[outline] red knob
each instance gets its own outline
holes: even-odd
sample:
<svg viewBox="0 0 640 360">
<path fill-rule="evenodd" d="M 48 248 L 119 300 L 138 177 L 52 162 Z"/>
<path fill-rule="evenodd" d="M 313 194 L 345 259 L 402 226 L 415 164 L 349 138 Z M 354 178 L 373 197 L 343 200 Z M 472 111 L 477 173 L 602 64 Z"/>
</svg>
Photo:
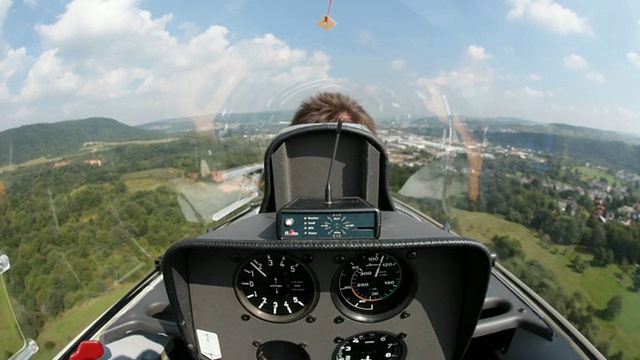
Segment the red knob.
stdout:
<svg viewBox="0 0 640 360">
<path fill-rule="evenodd" d="M 87 340 L 81 342 L 75 352 L 70 356 L 70 360 L 96 360 L 100 358 L 104 354 L 104 350 L 103 346 L 99 341 L 91 340 Z"/>
</svg>

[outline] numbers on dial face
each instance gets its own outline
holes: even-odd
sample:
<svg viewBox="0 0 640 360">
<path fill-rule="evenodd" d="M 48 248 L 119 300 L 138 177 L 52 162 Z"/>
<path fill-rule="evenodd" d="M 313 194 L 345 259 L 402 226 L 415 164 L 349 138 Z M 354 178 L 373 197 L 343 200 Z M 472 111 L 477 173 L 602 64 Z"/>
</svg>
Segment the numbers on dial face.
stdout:
<svg viewBox="0 0 640 360">
<path fill-rule="evenodd" d="M 370 252 L 355 256 L 346 261 L 334 279 L 334 292 L 332 296 L 335 304 L 344 314 L 355 320 L 366 322 L 372 322 L 381 321 L 394 316 L 410 303 L 412 295 L 413 281 L 414 277 L 409 266 L 400 259 L 388 253 L 380 252 Z"/>
<path fill-rule="evenodd" d="M 397 261 L 393 256 L 383 253 L 369 253 L 352 259 L 343 270 L 340 275 L 339 282 L 340 292 L 344 300 L 350 305 L 355 308 L 367 311 L 374 311 L 376 307 L 376 302 L 384 300 L 388 298 L 397 290 L 401 283 L 402 279 L 402 269 Z"/>
<path fill-rule="evenodd" d="M 399 338 L 392 334 L 381 332 L 372 332 L 370 333 L 364 333 L 353 336 L 347 339 L 336 349 L 335 353 L 334 360 L 365 360 L 384 359 L 401 360 L 405 358 L 405 345 Z"/>
<path fill-rule="evenodd" d="M 294 321 L 306 315 L 313 308 L 316 297 L 316 287 L 314 277 L 303 263 L 292 257 L 284 254 L 271 253 L 254 256 L 246 261 L 240 268 L 236 276 L 236 292 L 241 303 L 251 313 L 264 320 L 275 322 L 287 322 Z"/>
</svg>

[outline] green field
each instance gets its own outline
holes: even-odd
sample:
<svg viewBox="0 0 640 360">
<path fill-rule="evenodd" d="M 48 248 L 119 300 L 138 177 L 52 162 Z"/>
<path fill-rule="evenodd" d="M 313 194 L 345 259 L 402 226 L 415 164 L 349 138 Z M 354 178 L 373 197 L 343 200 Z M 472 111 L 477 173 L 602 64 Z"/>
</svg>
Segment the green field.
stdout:
<svg viewBox="0 0 640 360">
<path fill-rule="evenodd" d="M 32 359 L 51 359 L 65 346 L 101 314 L 117 301 L 136 284 L 132 282 L 117 285 L 107 292 L 103 294 L 98 298 L 94 298 L 61 314 L 55 319 L 47 323 L 39 335 L 37 340 L 40 350 Z"/>
<path fill-rule="evenodd" d="M 179 140 L 178 136 L 171 138 L 166 138 L 147 140 L 137 140 L 118 142 L 101 142 L 97 145 L 89 148 L 93 149 L 97 148 L 99 149 L 112 148 L 116 146 L 125 145 L 141 145 L 158 144 L 171 142 Z"/>
<path fill-rule="evenodd" d="M 162 185 L 170 184 L 171 180 L 183 178 L 184 176 L 183 171 L 173 168 L 157 168 L 159 169 L 154 169 L 129 173 L 121 176 L 121 178 L 124 182 L 128 191 L 133 192 L 147 190 L 152 190 Z"/>
<path fill-rule="evenodd" d="M 24 342 L 16 325 L 10 306 L 8 297 L 6 295 L 4 281 L 0 276 L 0 357 L 6 358 L 7 352 L 15 352 L 23 346 Z"/>
<path fill-rule="evenodd" d="M 94 147 L 82 148 L 76 154 L 71 153 L 66 155 L 64 158 L 67 158 L 97 151 L 104 151 L 112 149 L 115 147 L 123 145 L 146 145 L 166 143 L 178 140 L 180 138 L 162 138 L 164 139 L 143 140 L 139 140 L 119 142 L 108 142 L 100 143 Z M 63 159 L 61 156 L 49 158 L 43 156 L 18 164 L 0 166 L 0 174 L 17 170 L 20 167 L 24 167 L 56 162 Z"/>
<path fill-rule="evenodd" d="M 58 161 L 62 159 L 62 157 L 55 157 L 51 158 L 41 157 L 39 158 L 30 160 L 26 162 L 19 164 L 7 165 L 0 167 L 0 173 L 14 171 L 20 167 L 34 166 L 46 163 L 52 163 Z"/>
<path fill-rule="evenodd" d="M 640 349 L 637 345 L 640 341 L 640 293 L 634 293 L 625 289 L 632 283 L 628 276 L 620 277 L 621 271 L 617 265 L 611 265 L 605 268 L 591 267 L 581 274 L 574 272 L 569 266 L 571 260 L 578 254 L 586 260 L 591 260 L 591 255 L 580 253 L 572 246 L 543 246 L 539 240 L 539 235 L 521 225 L 507 221 L 498 216 L 490 214 L 469 212 L 453 208 L 453 214 L 458 220 L 461 235 L 477 239 L 484 243 L 489 244 L 492 237 L 496 235 L 506 235 L 519 240 L 525 251 L 527 259 L 534 259 L 556 274 L 556 280 L 569 294 L 578 291 L 584 294 L 600 309 L 604 308 L 608 300 L 615 295 L 621 295 L 623 299 L 622 313 L 612 321 L 605 321 L 596 317 L 595 321 L 603 329 L 602 336 L 599 340 L 605 340 L 611 342 L 611 351 L 625 350 L 625 358 L 640 357 Z"/>
<path fill-rule="evenodd" d="M 603 171 L 598 169 L 583 166 L 574 168 L 580 172 L 582 180 L 589 181 L 587 180 L 594 179 L 599 181 L 602 176 L 607 179 L 608 184 L 612 184 L 616 181 L 615 177 Z"/>
</svg>

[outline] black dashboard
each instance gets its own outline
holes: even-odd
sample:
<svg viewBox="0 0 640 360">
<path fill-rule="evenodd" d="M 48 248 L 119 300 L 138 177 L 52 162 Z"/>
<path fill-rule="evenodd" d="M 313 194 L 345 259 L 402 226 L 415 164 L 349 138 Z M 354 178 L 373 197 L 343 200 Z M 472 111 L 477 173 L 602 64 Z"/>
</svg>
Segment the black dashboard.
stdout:
<svg viewBox="0 0 640 360">
<path fill-rule="evenodd" d="M 383 232 L 380 240 L 269 241 L 268 234 L 273 234 L 273 214 L 246 213 L 242 219 L 199 238 L 177 243 L 158 266 L 164 273 L 154 272 L 122 300 L 122 307 L 103 316 L 108 321 L 88 333 L 105 345 L 105 355 L 100 359 L 123 358 L 212 359 L 215 351 L 226 359 L 442 359 L 539 359 L 544 358 L 583 359 L 569 340 L 555 330 L 552 319 L 545 318 L 523 294 L 528 292 L 498 264 L 493 267 L 485 293 L 483 289 L 486 279 L 484 270 L 471 274 L 469 270 L 485 268 L 487 256 L 484 249 L 443 230 L 400 205 L 398 212 L 382 212 Z M 304 267 L 313 278 L 312 306 L 300 299 L 302 309 L 291 308 L 294 317 L 286 318 L 284 302 L 288 295 L 278 299 L 276 310 L 283 318 L 260 317 L 273 312 L 274 304 L 263 305 L 264 314 L 254 311 L 263 301 L 244 303 L 241 299 L 252 294 L 238 274 L 245 269 L 255 269 L 251 264 L 256 259 L 268 268 L 270 255 L 276 267 L 285 254 L 285 265 Z M 394 260 L 401 264 L 401 283 L 391 295 L 391 288 L 383 286 L 378 295 L 358 289 L 343 297 L 339 278 L 349 277 L 368 267 L 377 271 L 380 261 L 370 264 L 367 254 L 378 254 L 388 268 L 395 269 Z M 382 308 L 373 307 L 373 314 L 361 308 L 371 302 L 359 298 L 389 302 Z M 279 279 L 278 283 L 266 281 L 266 295 L 271 296 L 275 285 L 284 284 Z M 387 280 L 397 277 L 398 272 L 391 271 L 386 274 Z M 353 259 L 358 269 L 347 270 Z M 358 299 L 358 303 L 346 303 L 349 299 Z M 386 262 L 381 255 L 393 257 Z M 396 292 L 404 296 L 393 299 Z M 295 277 L 288 282 L 295 284 Z"/>
<path fill-rule="evenodd" d="M 381 238 L 376 240 L 277 240 L 274 225 L 274 214 L 259 214 L 198 238 L 176 243 L 163 258 L 163 270 L 168 296 L 181 332 L 194 358 L 211 359 L 254 359 L 267 360 L 290 359 L 450 359 L 461 358 L 472 336 L 483 307 L 491 270 L 491 259 L 487 249 L 475 241 L 459 238 L 395 212 L 383 212 Z"/>
</svg>

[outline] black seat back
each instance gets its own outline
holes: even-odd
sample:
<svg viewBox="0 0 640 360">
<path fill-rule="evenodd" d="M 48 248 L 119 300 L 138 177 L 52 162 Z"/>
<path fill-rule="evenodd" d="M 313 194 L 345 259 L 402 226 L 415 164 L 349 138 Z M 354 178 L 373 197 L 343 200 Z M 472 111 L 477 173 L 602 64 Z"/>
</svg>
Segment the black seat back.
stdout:
<svg viewBox="0 0 640 360">
<path fill-rule="evenodd" d="M 285 129 L 273 139 L 265 154 L 265 194 L 260 212 L 274 212 L 298 197 L 323 197 L 336 136 L 337 123 L 295 125 Z M 387 171 L 388 160 L 386 152 L 379 140 L 363 126 L 348 123 L 343 125 L 336 157 L 331 176 L 331 182 L 333 198 L 348 197 L 360 197 L 382 210 L 394 211 L 393 203 L 388 190 Z"/>
</svg>

